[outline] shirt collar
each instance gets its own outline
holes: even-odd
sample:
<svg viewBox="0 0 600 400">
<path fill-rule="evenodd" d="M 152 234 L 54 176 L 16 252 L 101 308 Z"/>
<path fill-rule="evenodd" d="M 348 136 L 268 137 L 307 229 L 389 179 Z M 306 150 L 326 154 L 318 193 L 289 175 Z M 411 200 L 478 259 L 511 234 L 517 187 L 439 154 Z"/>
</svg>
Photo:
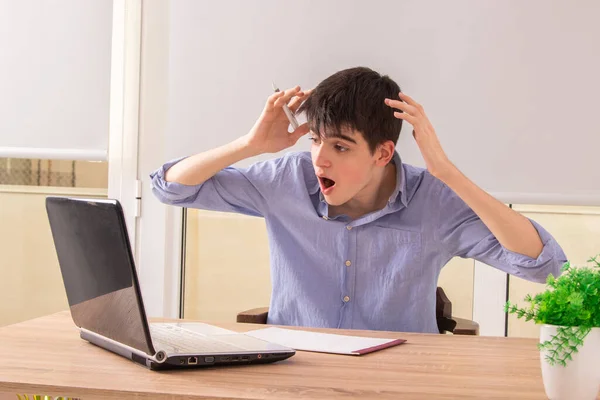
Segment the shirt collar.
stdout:
<svg viewBox="0 0 600 400">
<path fill-rule="evenodd" d="M 396 202 L 399 195 L 400 196 L 400 200 L 405 207 L 408 206 L 407 193 L 407 183 L 405 171 L 400 155 L 395 150 L 393 161 L 396 167 L 396 186 L 391 196 L 390 195 L 389 203 L 392 204 Z"/>
<path fill-rule="evenodd" d="M 407 191 L 406 177 L 405 172 L 401 158 L 399 154 L 395 150 L 394 154 L 393 161 L 396 167 L 396 186 L 388 202 L 390 204 L 394 204 L 397 200 L 400 196 L 400 200 L 405 207 L 408 206 Z M 320 190 L 318 179 L 315 179 L 315 183 L 309 188 L 309 193 L 313 195 L 319 192 L 319 200 L 323 202 L 325 198 Z"/>
</svg>

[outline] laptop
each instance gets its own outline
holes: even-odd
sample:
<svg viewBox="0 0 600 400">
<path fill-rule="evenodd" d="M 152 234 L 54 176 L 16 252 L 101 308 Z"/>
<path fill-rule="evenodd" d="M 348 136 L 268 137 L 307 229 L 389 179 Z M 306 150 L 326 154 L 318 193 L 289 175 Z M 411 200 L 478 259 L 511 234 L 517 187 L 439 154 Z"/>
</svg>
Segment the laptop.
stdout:
<svg viewBox="0 0 600 400">
<path fill-rule="evenodd" d="M 122 208 L 117 200 L 81 199 L 51 196 L 46 198 L 46 207 L 55 246 L 73 321 L 80 330 L 80 337 L 93 344 L 120 355 L 153 370 L 172 368 L 185 368 L 240 364 L 269 363 L 286 359 L 294 355 L 295 350 L 239 333 L 208 324 L 188 322 L 166 323 L 148 323 L 145 311 Z"/>
</svg>

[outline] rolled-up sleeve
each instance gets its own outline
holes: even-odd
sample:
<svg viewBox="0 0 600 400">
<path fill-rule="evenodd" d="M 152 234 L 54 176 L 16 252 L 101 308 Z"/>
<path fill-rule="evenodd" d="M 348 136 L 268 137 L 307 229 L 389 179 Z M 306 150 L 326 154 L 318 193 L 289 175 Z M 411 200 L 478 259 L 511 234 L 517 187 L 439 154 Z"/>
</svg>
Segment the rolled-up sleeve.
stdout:
<svg viewBox="0 0 600 400">
<path fill-rule="evenodd" d="M 434 236 L 444 251 L 451 257 L 471 258 L 482 262 L 510 274 L 535 282 L 544 282 L 551 272 L 555 277 L 560 275 L 562 267 L 567 260 L 565 253 L 550 233 L 535 221 L 529 219 L 538 233 L 543 244 L 543 248 L 538 257 L 534 258 L 511 251 L 503 247 L 497 239 L 471 208 L 446 185 L 442 184 L 437 198 L 439 215 Z"/>
<path fill-rule="evenodd" d="M 266 207 L 278 185 L 286 161 L 282 158 L 258 162 L 247 168 L 228 167 L 222 170 L 200 185 L 186 185 L 165 180 L 166 171 L 184 158 L 180 158 L 168 162 L 150 174 L 153 194 L 163 203 L 171 205 L 208 210 L 239 213 L 254 216 L 265 216 Z"/>
</svg>

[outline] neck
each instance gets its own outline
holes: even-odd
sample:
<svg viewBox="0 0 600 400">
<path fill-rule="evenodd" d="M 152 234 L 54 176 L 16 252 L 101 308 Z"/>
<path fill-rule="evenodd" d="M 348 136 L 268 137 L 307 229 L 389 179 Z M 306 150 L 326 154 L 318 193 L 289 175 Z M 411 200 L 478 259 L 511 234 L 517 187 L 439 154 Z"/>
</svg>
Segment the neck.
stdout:
<svg viewBox="0 0 600 400">
<path fill-rule="evenodd" d="M 396 165 L 390 161 L 380 173 L 376 176 L 355 196 L 347 202 L 339 206 L 330 206 L 329 211 L 329 215 L 336 215 L 345 214 L 354 219 L 372 212 L 383 209 L 386 205 L 396 186 Z"/>
</svg>

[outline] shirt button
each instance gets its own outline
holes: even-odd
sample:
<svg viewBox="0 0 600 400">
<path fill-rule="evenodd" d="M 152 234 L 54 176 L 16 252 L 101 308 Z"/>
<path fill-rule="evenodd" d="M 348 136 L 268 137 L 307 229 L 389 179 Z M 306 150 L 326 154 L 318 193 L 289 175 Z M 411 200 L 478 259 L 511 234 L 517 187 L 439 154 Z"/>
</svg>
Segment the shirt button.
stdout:
<svg viewBox="0 0 600 400">
<path fill-rule="evenodd" d="M 345 263 L 346 266 L 349 267 L 350 267 L 352 263 L 351 262 L 350 260 L 347 260 Z"/>
<path fill-rule="evenodd" d="M 343 301 L 347 303 L 348 302 L 350 301 L 350 297 L 349 296 L 345 296 L 343 299 Z"/>
<path fill-rule="evenodd" d="M 321 217 L 325 220 L 328 220 L 329 218 L 328 217 L 324 215 L 324 216 Z"/>
<path fill-rule="evenodd" d="M 352 226 L 346 226 L 346 228 L 349 232 L 352 228 Z"/>
</svg>

